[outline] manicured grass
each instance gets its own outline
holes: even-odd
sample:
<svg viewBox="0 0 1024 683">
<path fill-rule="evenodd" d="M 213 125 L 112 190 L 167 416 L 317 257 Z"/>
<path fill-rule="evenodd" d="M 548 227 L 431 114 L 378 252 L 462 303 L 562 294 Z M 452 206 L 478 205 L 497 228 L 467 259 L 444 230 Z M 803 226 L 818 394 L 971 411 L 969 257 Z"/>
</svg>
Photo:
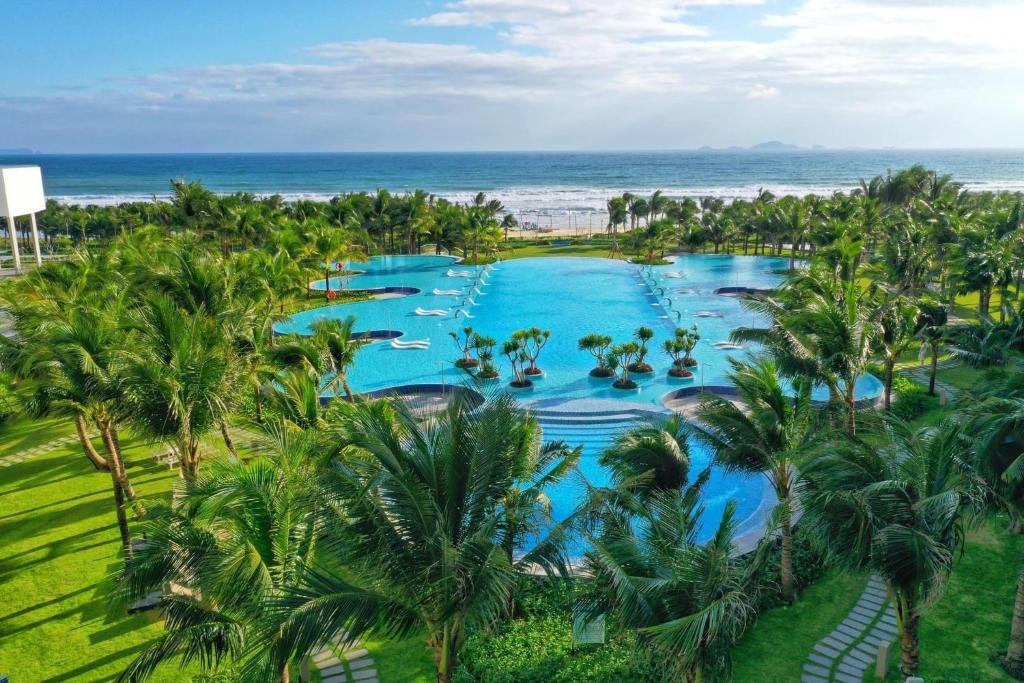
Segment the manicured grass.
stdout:
<svg viewBox="0 0 1024 683">
<path fill-rule="evenodd" d="M 435 679 L 435 667 L 430 650 L 427 648 L 422 634 L 416 634 L 400 641 L 379 638 L 364 641 L 364 645 L 369 651 L 375 662 L 380 680 L 385 682 L 432 683 Z"/>
<path fill-rule="evenodd" d="M 161 632 L 154 612 L 128 617 L 125 608 L 112 599 L 112 577 L 121 561 L 109 474 L 94 472 L 76 443 L 0 470 L 0 586 L 0 673 L 9 674 L 12 681 L 54 682 L 81 681 L 109 681 Z M 125 438 L 127 469 L 142 502 L 151 504 L 168 496 L 176 472 L 154 462 L 148 449 Z M 50 420 L 19 421 L 0 427 L 0 454 L 7 455 L 71 432 L 70 423 Z M 181 681 L 189 678 L 173 666 L 159 670 L 153 681 Z"/>
<path fill-rule="evenodd" d="M 993 519 L 969 533 L 964 555 L 958 561 L 946 593 L 924 616 L 920 631 L 921 653 L 921 667 L 919 673 L 928 683 L 971 683 L 979 681 L 1012 681 L 995 660 L 1007 646 L 1018 571 L 1024 559 L 1024 536 L 1009 534 L 1006 529 L 1006 518 Z M 894 649 L 888 681 L 898 681 L 898 650 Z"/>
<path fill-rule="evenodd" d="M 754 625 L 746 632 L 733 651 L 733 681 L 799 681 L 803 665 L 816 642 L 833 630 L 855 603 L 867 583 L 865 574 L 836 571 L 828 573 L 819 581 L 806 589 L 793 606 L 776 608 L 761 614 Z"/>
</svg>

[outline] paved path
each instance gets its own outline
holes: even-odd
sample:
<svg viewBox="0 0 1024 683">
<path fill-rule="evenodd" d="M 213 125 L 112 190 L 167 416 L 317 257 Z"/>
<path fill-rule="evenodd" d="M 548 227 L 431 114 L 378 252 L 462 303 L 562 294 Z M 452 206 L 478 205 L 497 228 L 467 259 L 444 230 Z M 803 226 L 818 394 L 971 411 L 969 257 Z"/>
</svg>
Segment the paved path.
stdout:
<svg viewBox="0 0 1024 683">
<path fill-rule="evenodd" d="M 861 683 L 865 673 L 875 665 L 878 648 L 881 643 L 894 641 L 897 632 L 895 611 L 882 580 L 872 574 L 864 591 L 855 606 L 832 632 L 817 642 L 803 666 L 802 683 Z"/>
<path fill-rule="evenodd" d="M 60 448 L 78 440 L 77 434 L 73 433 L 47 442 L 0 458 L 0 467 L 9 467 L 15 464 L 29 460 L 43 454 Z"/>
<path fill-rule="evenodd" d="M 929 383 L 931 371 L 929 364 L 904 368 L 899 371 L 900 374 L 914 381 L 927 387 Z M 938 394 L 942 395 L 948 400 L 953 400 L 957 399 L 960 393 L 960 389 L 948 383 L 943 381 L 937 375 L 935 387 Z M 959 365 L 959 361 L 954 358 L 949 358 L 938 363 L 938 369 L 947 369 Z"/>
<path fill-rule="evenodd" d="M 367 649 L 363 648 L 358 642 L 349 640 L 347 634 L 342 633 L 335 636 L 330 642 L 311 657 L 313 663 L 319 671 L 322 683 L 378 683 L 376 666 Z"/>
</svg>

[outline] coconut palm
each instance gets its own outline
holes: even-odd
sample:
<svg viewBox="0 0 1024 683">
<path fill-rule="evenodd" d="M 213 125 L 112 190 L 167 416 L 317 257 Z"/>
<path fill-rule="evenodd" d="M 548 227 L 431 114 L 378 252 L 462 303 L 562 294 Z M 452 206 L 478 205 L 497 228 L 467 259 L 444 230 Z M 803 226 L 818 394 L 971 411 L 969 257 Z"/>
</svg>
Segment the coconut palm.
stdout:
<svg viewBox="0 0 1024 683">
<path fill-rule="evenodd" d="M 976 467 L 990 483 L 997 494 L 994 501 L 1009 512 L 1011 530 L 1019 534 L 1024 524 L 1024 397 L 1024 393 L 1019 386 L 993 387 L 994 394 L 972 409 L 969 425 L 970 432 L 979 438 L 975 444 Z M 1024 679 L 1024 562 L 1018 574 L 1017 589 L 1013 609 L 1009 642 L 1003 666 L 1015 678 Z"/>
<path fill-rule="evenodd" d="M 675 415 L 667 418 L 657 419 L 625 431 L 616 437 L 613 442 L 600 456 L 600 464 L 610 470 L 615 487 L 628 488 L 643 497 L 666 491 L 681 491 L 688 481 L 690 465 L 689 439 L 692 429 L 681 416 Z"/>
<path fill-rule="evenodd" d="M 916 337 L 921 340 L 920 358 L 924 358 L 925 354 L 930 355 L 930 372 L 928 394 L 934 396 L 939 352 L 948 337 L 947 323 L 948 315 L 946 308 L 943 304 L 927 299 L 923 299 L 918 302 L 919 311 L 916 326 Z"/>
<path fill-rule="evenodd" d="M 733 341 L 754 341 L 763 343 L 776 362 L 779 371 L 789 377 L 805 377 L 816 383 L 827 386 L 833 399 L 841 402 L 845 409 L 847 433 L 855 434 L 857 405 L 856 384 L 874 358 L 874 352 L 883 331 L 881 320 L 888 311 L 888 304 L 880 305 L 855 279 L 854 253 L 859 254 L 859 243 L 853 242 L 837 247 L 842 253 L 831 268 L 817 266 L 808 273 L 791 279 L 783 291 L 786 301 L 766 296 L 744 298 L 744 306 L 771 321 L 768 328 L 737 328 L 730 333 Z"/>
<path fill-rule="evenodd" d="M 195 664 L 205 671 L 214 671 L 222 664 L 244 664 L 247 680 L 273 682 L 290 680 L 288 668 L 298 657 L 271 668 L 266 645 L 253 646 L 264 634 L 263 626 L 273 602 L 298 585 L 308 567 L 316 564 L 316 548 L 322 530 L 316 478 L 310 464 L 322 446 L 309 435 L 275 429 L 268 438 L 274 459 L 259 458 L 246 463 L 219 461 L 196 478 L 179 484 L 178 506 L 157 510 L 146 527 L 147 542 L 121 572 L 120 583 L 126 599 L 137 600 L 156 590 L 172 589 L 163 599 L 165 626 L 159 637 L 133 660 L 117 679 L 123 683 L 148 680 L 160 665 L 173 660 L 180 668 Z"/>
<path fill-rule="evenodd" d="M 805 513 L 801 523 L 830 545 L 839 559 L 854 567 L 870 569 L 881 576 L 895 599 L 901 650 L 901 670 L 903 677 L 916 676 L 919 663 L 919 627 L 926 608 L 940 598 L 953 568 L 953 558 L 963 545 L 965 524 L 984 498 L 984 485 L 965 458 L 972 443 L 961 427 L 953 422 L 917 430 L 889 415 L 877 430 L 863 439 L 850 439 L 812 461 L 803 472 L 801 498 Z"/>
<path fill-rule="evenodd" d="M 777 509 L 781 539 L 780 587 L 783 600 L 792 601 L 794 597 L 793 543 L 792 524 L 798 465 L 814 435 L 815 416 L 811 401 L 811 383 L 805 379 L 797 379 L 789 392 L 780 381 L 776 364 L 768 358 L 746 363 L 730 358 L 731 369 L 726 376 L 738 391 L 739 405 L 712 393 L 702 394 L 696 413 L 700 425 L 696 430 L 697 438 L 709 446 L 716 460 L 728 469 L 751 474 L 763 474 L 769 480 L 778 502 Z"/>
<path fill-rule="evenodd" d="M 894 368 L 899 359 L 915 340 L 915 334 L 918 322 L 919 309 L 909 298 L 898 296 L 886 304 L 883 304 L 885 312 L 881 317 L 881 332 L 877 341 L 878 350 L 881 354 L 885 370 L 883 379 L 884 387 L 884 410 L 890 410 L 892 389 L 894 378 Z"/>
<path fill-rule="evenodd" d="M 203 314 L 188 314 L 166 295 L 154 294 L 148 297 L 132 316 L 132 341 L 123 352 L 124 362 L 121 381 L 123 400 L 118 404 L 119 415 L 151 439 L 171 442 L 179 458 L 182 477 L 193 480 L 199 471 L 202 440 L 215 429 L 227 434 L 227 420 L 238 397 L 236 383 L 239 373 L 233 351 L 221 325 Z"/>
<path fill-rule="evenodd" d="M 408 406 L 388 401 L 361 402 L 340 406 L 339 429 L 350 455 L 326 474 L 324 485 L 332 505 L 325 509 L 330 532 L 322 543 L 345 570 L 343 574 L 325 566 L 307 574 L 304 586 L 288 592 L 279 603 L 272 659 L 279 665 L 326 642 L 333 634 L 344 631 L 356 639 L 374 632 L 405 636 L 424 628 L 436 664 L 439 683 L 452 681 L 468 628 L 488 628 L 505 612 L 514 588 L 515 570 L 502 543 L 511 521 L 504 506 L 517 482 L 536 477 L 542 459 L 522 458 L 523 416 L 510 397 L 496 398 L 474 414 L 463 400 L 454 399 L 445 411 L 427 424 L 417 420 Z M 523 561 L 546 564 L 550 551 L 523 557 Z"/>
<path fill-rule="evenodd" d="M 755 616 L 755 576 L 764 553 L 760 553 L 748 563 L 737 558 L 733 541 L 736 527 L 734 502 L 728 503 L 715 533 L 704 543 L 696 540 L 701 510 L 698 485 L 682 491 L 664 491 L 632 504 L 631 510 L 615 523 L 606 523 L 598 532 L 588 535 L 591 548 L 585 555 L 585 569 L 593 577 L 594 595 L 581 604 L 579 618 L 588 621 L 610 611 L 624 627 L 637 629 L 642 643 L 663 670 L 666 678 L 685 680 L 692 683 L 728 677 L 729 650 Z M 618 507 L 622 507 L 622 495 L 618 495 Z"/>
<path fill-rule="evenodd" d="M 347 398 L 352 399 L 354 394 L 348 380 L 348 374 L 363 343 L 353 332 L 355 317 L 349 316 L 344 319 L 324 319 L 315 321 L 312 325 L 314 343 L 322 346 L 325 352 L 323 356 L 327 362 L 326 371 L 332 374 L 324 388 L 325 392 L 335 391 L 341 386 Z"/>
</svg>

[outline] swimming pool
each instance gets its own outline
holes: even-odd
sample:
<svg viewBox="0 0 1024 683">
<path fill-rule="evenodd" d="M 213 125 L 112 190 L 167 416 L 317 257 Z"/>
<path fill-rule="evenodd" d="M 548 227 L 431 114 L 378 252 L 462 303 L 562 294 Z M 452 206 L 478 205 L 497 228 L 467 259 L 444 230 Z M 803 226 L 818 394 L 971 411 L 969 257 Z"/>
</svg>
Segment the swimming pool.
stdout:
<svg viewBox="0 0 1024 683">
<path fill-rule="evenodd" d="M 465 375 L 452 364 L 459 352 L 448 333 L 469 325 L 500 343 L 518 329 L 537 326 L 553 333 L 538 362 L 546 375 L 517 396 L 522 403 L 548 407 L 583 399 L 607 399 L 640 403 L 659 409 L 662 395 L 683 386 L 724 384 L 730 355 L 743 357 L 748 350 L 719 348 L 733 328 L 758 324 L 737 298 L 713 293 L 721 287 L 773 288 L 782 280 L 776 271 L 789 267 L 787 258 L 705 255 L 680 256 L 671 265 L 643 268 L 618 260 L 594 258 L 534 258 L 501 262 L 483 274 L 480 285 L 472 286 L 482 268 L 459 265 L 453 257 L 433 256 L 375 256 L 367 263 L 350 266 L 365 270 L 364 274 L 330 280 L 332 289 L 411 288 L 419 293 L 371 301 L 343 304 L 301 312 L 274 328 L 280 333 L 308 333 L 313 320 L 354 315 L 358 331 L 392 330 L 401 332 L 400 342 L 429 341 L 429 348 L 395 349 L 388 342 L 371 344 L 362 351 L 349 379 L 355 390 L 372 391 L 399 384 L 461 382 Z M 606 334 L 623 343 L 641 324 L 655 330 L 648 361 L 655 369 L 653 375 L 631 375 L 639 386 L 635 391 L 613 389 L 610 380 L 589 378 L 594 358 L 576 348 L 578 339 L 589 333 Z M 665 374 L 672 361 L 660 346 L 677 328 L 697 324 L 701 337 L 693 356 L 700 362 L 691 380 L 675 380 Z M 858 397 L 869 398 L 881 394 L 881 383 L 871 375 L 858 381 Z M 511 378 L 508 363 L 498 357 L 504 385 Z M 444 315 L 417 315 L 416 311 L 443 311 Z M 816 398 L 827 398 L 827 390 L 818 388 Z M 433 292 L 459 291 L 455 296 Z M 313 286 L 324 288 L 323 280 Z"/>
<path fill-rule="evenodd" d="M 388 340 L 370 344 L 361 351 L 349 379 L 357 391 L 373 391 L 399 385 L 464 382 L 465 374 L 452 365 L 460 353 L 448 333 L 468 325 L 501 343 L 518 329 L 535 326 L 553 332 L 537 363 L 546 373 L 531 389 L 516 393 L 519 400 L 536 411 L 547 438 L 584 447 L 579 472 L 594 486 L 608 486 L 611 476 L 597 461 L 602 450 L 641 413 L 667 413 L 661 402 L 663 395 L 686 386 L 724 384 L 729 356 L 745 356 L 749 350 L 718 348 L 715 344 L 727 341 L 732 328 L 758 324 L 734 296 L 714 294 L 721 287 L 773 288 L 783 280 L 777 271 L 789 267 L 787 258 L 697 255 L 677 257 L 670 265 L 644 268 L 618 260 L 595 258 L 535 258 L 501 262 L 490 268 L 465 266 L 446 256 L 392 256 L 372 258 L 367 264 L 350 264 L 364 274 L 330 280 L 331 289 L 407 288 L 408 295 L 302 311 L 274 328 L 280 333 L 309 333 L 311 323 L 320 318 L 355 316 L 357 331 L 399 331 L 398 340 L 430 342 L 425 348 L 394 349 Z M 641 324 L 655 330 L 648 361 L 656 370 L 651 376 L 631 374 L 640 386 L 631 392 L 612 388 L 611 380 L 588 377 L 595 360 L 589 353 L 577 350 L 577 339 L 589 333 L 607 334 L 624 343 Z M 740 476 L 715 468 L 705 491 L 701 538 L 713 531 L 728 500 L 736 500 L 740 532 L 757 532 L 774 499 L 763 477 Z M 695 324 L 702 337 L 693 353 L 699 364 L 691 380 L 674 380 L 665 374 L 672 361 L 660 346 L 677 328 Z M 549 491 L 555 519 L 564 519 L 578 503 L 585 488 L 579 480 L 568 479 Z M 691 478 L 710 463 L 710 453 L 696 445 L 691 449 Z M 870 375 L 858 381 L 859 398 L 878 396 L 882 384 Z M 497 386 L 506 386 L 512 375 L 507 360 L 497 357 L 502 376 Z M 443 311 L 443 315 L 417 315 L 417 311 Z M 818 389 L 816 398 L 827 398 L 827 390 Z"/>
</svg>

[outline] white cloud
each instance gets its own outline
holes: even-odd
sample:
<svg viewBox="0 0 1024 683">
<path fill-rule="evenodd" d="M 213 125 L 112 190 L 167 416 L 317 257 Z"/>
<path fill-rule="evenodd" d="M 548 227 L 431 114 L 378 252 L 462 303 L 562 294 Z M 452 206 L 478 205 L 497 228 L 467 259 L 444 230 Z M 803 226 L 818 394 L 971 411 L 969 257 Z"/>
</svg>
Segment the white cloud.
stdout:
<svg viewBox="0 0 1024 683">
<path fill-rule="evenodd" d="M 568 131 L 587 145 L 586 127 L 640 146 L 642 136 L 623 127 L 639 121 L 649 134 L 679 135 L 682 112 L 726 123 L 741 118 L 750 100 L 778 100 L 778 107 L 799 107 L 791 121 L 755 119 L 751 134 L 778 139 L 784 126 L 817 139 L 860 116 L 865 131 L 890 131 L 894 139 L 877 140 L 877 144 L 902 144 L 900 111 L 946 118 L 952 125 L 990 112 L 999 98 L 1006 126 L 989 126 L 989 135 L 1016 135 L 1016 144 L 1024 144 L 1023 134 L 1010 123 L 1024 116 L 1024 102 L 999 92 L 1017 93 L 1024 68 L 1024 44 L 1016 34 L 1024 22 L 1024 2 L 1005 0 L 805 0 L 790 11 L 766 13 L 757 0 L 459 0 L 430 15 L 409 18 L 427 40 L 418 42 L 382 39 L 338 41 L 309 46 L 297 62 L 221 64 L 171 70 L 105 83 L 104 89 L 21 103 L 0 97 L 0 116 L 19 107 L 151 111 L 201 118 L 197 112 L 245 111 L 245 116 L 274 120 L 300 110 L 316 122 L 360 117 L 369 111 L 378 121 L 417 121 L 430 139 L 432 121 L 486 136 L 488 129 L 476 117 L 489 116 L 514 123 L 507 138 L 512 146 L 559 146 Z M 742 39 L 704 23 L 703 8 L 710 5 L 753 5 L 744 11 L 760 22 L 764 35 L 747 31 Z M 443 43 L 450 26 L 477 34 L 473 45 Z M 690 119 L 688 133 L 697 136 L 700 121 Z M 499 146 L 480 139 L 475 146 Z"/>
<path fill-rule="evenodd" d="M 755 84 L 747 93 L 747 99 L 771 99 L 779 97 L 781 94 L 780 88 L 769 86 L 762 84 Z"/>
</svg>

